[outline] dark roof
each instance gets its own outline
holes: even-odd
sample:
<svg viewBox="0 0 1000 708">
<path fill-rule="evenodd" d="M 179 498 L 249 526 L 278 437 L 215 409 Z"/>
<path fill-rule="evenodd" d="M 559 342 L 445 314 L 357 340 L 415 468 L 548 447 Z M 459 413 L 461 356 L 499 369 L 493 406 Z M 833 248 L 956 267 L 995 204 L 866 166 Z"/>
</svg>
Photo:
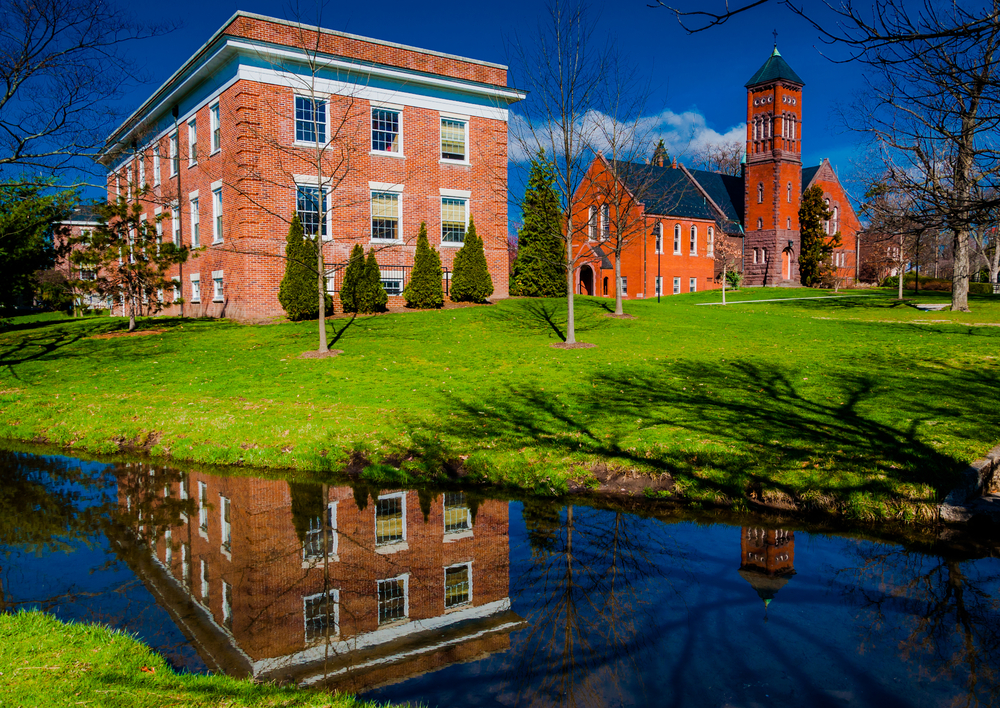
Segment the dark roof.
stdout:
<svg viewBox="0 0 1000 708">
<path fill-rule="evenodd" d="M 760 598 L 766 602 L 772 600 L 775 596 L 789 581 L 795 571 L 777 575 L 772 575 L 751 566 L 742 568 L 738 572 L 754 589 Z"/>
<path fill-rule="evenodd" d="M 802 168 L 801 187 L 804 192 L 822 165 L 818 165 L 814 167 Z"/>
<path fill-rule="evenodd" d="M 599 244 L 592 244 L 591 247 L 592 251 L 600 258 L 602 270 L 608 270 L 613 268 L 613 265 L 607 254 L 604 251 Z"/>
<path fill-rule="evenodd" d="M 708 220 L 715 219 L 717 215 L 712 207 L 695 184 L 682 169 L 667 166 L 663 167 L 651 164 L 642 164 L 627 162 L 614 162 L 612 168 L 638 200 L 644 202 L 646 214 Z"/>
<path fill-rule="evenodd" d="M 804 87 L 804 83 L 801 79 L 781 56 L 776 46 L 772 54 L 763 65 L 751 78 L 745 85 L 747 88 L 757 85 L 770 82 L 781 79 L 788 80 Z"/>
<path fill-rule="evenodd" d="M 727 233 L 738 233 L 742 230 L 738 227 L 743 222 L 745 188 L 743 177 L 701 170 L 690 170 L 692 175 L 715 203 L 723 212 L 728 223 L 724 223 L 720 220 L 720 228 Z"/>
</svg>

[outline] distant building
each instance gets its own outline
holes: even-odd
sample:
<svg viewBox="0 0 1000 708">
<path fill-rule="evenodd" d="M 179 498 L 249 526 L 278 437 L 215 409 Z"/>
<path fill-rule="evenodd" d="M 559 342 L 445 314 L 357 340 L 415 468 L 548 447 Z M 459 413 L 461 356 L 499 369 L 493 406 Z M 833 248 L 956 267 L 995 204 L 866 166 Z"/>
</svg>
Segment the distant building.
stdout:
<svg viewBox="0 0 1000 708">
<path fill-rule="evenodd" d="M 747 131 L 745 160 L 741 177 L 687 168 L 679 164 L 666 164 L 659 155 L 650 164 L 612 163 L 601 157 L 596 158 L 576 196 L 575 223 L 585 224 L 577 241 L 584 261 L 578 272 L 579 293 L 614 297 L 613 261 L 608 246 L 611 225 L 621 221 L 607 200 L 607 181 L 616 179 L 636 197 L 628 207 L 636 213 L 626 221 L 637 224 L 640 232 L 621 253 L 624 297 L 631 299 L 692 292 L 721 286 L 721 264 L 717 264 L 715 246 L 718 238 L 739 238 L 742 242 L 744 283 L 748 285 L 799 285 L 800 241 L 798 217 L 802 192 L 817 184 L 833 217 L 824 225 L 830 237 L 839 232 L 842 238 L 832 257 L 837 276 L 844 284 L 857 281 L 857 233 L 861 227 L 846 193 L 828 159 L 813 167 L 801 167 L 803 82 L 776 49 L 747 83 Z"/>
<path fill-rule="evenodd" d="M 784 587 L 795 573 L 794 566 L 794 532 L 778 529 L 768 529 L 757 527 L 742 527 L 741 532 L 741 557 L 739 575 L 751 585 L 767 608 L 779 590 Z"/>
<path fill-rule="evenodd" d="M 507 107 L 525 95 L 508 87 L 505 66 L 279 20 L 239 11 L 110 136 L 100 160 L 108 168 L 108 198 L 131 195 L 136 187 L 147 186 L 147 218 L 167 215 L 160 223 L 163 238 L 201 250 L 170 275 L 176 282 L 165 313 L 188 314 L 253 319 L 283 314 L 277 298 L 289 221 L 297 213 L 307 233 L 321 235 L 329 289 L 336 296 L 350 249 L 356 244 L 375 249 L 390 304 L 399 304 L 413 261 L 418 228 L 423 221 L 447 271 L 473 217 L 484 244 L 496 297 L 506 297 L 508 284 L 507 225 Z"/>
</svg>

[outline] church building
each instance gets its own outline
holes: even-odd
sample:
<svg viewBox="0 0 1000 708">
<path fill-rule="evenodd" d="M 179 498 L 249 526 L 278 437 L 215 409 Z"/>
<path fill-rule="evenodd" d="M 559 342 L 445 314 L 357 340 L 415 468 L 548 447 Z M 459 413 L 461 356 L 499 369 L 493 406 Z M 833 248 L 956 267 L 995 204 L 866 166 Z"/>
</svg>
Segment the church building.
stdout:
<svg viewBox="0 0 1000 708">
<path fill-rule="evenodd" d="M 776 48 L 746 84 L 746 148 L 740 176 L 687 168 L 681 163 L 666 164 L 659 150 L 647 164 L 612 161 L 598 155 L 574 198 L 574 224 L 584 224 L 576 244 L 582 260 L 578 277 L 578 293 L 614 297 L 614 252 L 620 252 L 623 298 L 646 298 L 721 287 L 723 269 L 721 239 L 728 239 L 739 255 L 728 260 L 727 269 L 743 270 L 745 286 L 800 286 L 799 268 L 800 243 L 799 210 L 803 192 L 817 184 L 832 215 L 825 228 L 831 239 L 839 232 L 841 241 L 832 254 L 836 277 L 842 286 L 857 280 L 857 234 L 861 226 L 846 193 L 828 159 L 808 168 L 802 165 L 803 115 L 802 108 L 804 83 Z"/>
</svg>

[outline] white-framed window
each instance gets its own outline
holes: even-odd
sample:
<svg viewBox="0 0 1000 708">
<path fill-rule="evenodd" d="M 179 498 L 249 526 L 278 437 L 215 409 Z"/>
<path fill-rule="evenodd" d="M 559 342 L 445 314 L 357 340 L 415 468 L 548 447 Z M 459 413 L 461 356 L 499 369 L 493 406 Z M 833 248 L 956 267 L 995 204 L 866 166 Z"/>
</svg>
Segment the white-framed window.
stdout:
<svg viewBox="0 0 1000 708">
<path fill-rule="evenodd" d="M 133 192 L 134 185 L 133 180 L 133 170 L 130 164 L 126 169 L 126 186 L 129 196 L 131 196 Z"/>
<path fill-rule="evenodd" d="M 339 542 L 337 530 L 337 502 L 327 503 L 323 515 L 308 518 L 308 526 L 303 545 L 303 560 L 311 561 L 334 555 L 337 551 Z"/>
<path fill-rule="evenodd" d="M 174 245 L 180 247 L 181 245 L 181 219 L 179 206 L 179 202 L 173 202 L 170 207 L 171 211 L 172 229 L 172 238 Z"/>
<path fill-rule="evenodd" d="M 231 500 L 225 497 L 220 495 L 220 512 L 221 534 L 221 547 L 224 552 L 231 553 L 232 549 L 231 514 Z"/>
<path fill-rule="evenodd" d="M 761 263 L 765 263 L 766 261 L 766 250 L 765 248 L 761 248 Z"/>
<path fill-rule="evenodd" d="M 387 295 L 394 296 L 402 295 L 404 274 L 402 270 L 386 270 L 380 269 L 380 282 Z"/>
<path fill-rule="evenodd" d="M 156 242 L 160 245 L 163 241 L 163 226 L 161 213 L 162 209 L 161 207 L 156 207 L 154 211 Z"/>
<path fill-rule="evenodd" d="M 836 233 L 840 230 L 839 217 L 839 206 L 835 205 L 832 209 L 832 232 Z"/>
<path fill-rule="evenodd" d="M 464 492 L 445 492 L 443 501 L 444 534 L 459 533 L 471 530 L 472 526 L 471 510 L 469 506 Z"/>
<path fill-rule="evenodd" d="M 714 256 L 714 227 L 710 226 L 707 229 L 706 252 L 706 256 L 710 257 Z"/>
<path fill-rule="evenodd" d="M 472 603 L 472 562 L 467 562 L 447 567 L 444 570 L 445 610 L 455 607 Z"/>
<path fill-rule="evenodd" d="M 824 220 L 824 228 L 827 234 L 831 234 L 831 224 L 830 220 Z M 825 198 L 824 201 L 828 214 L 830 211 L 830 202 L 829 198 Z"/>
<path fill-rule="evenodd" d="M 207 561 L 204 559 L 200 559 L 201 600 L 203 604 L 208 605 L 210 598 L 210 588 L 209 569 Z"/>
<path fill-rule="evenodd" d="M 199 525 L 200 530 L 207 533 L 208 527 L 208 522 L 207 483 L 203 482 L 198 482 Z M 192 285 L 196 284 L 195 276 L 192 276 Z"/>
<path fill-rule="evenodd" d="M 371 110 L 372 129 L 371 136 L 371 151 L 377 153 L 402 154 L 402 111 L 399 109 L 373 106 Z"/>
<path fill-rule="evenodd" d="M 217 244 L 223 242 L 223 229 L 222 192 L 222 188 L 220 186 L 212 190 L 213 226 L 213 243 Z"/>
<path fill-rule="evenodd" d="M 656 275 L 655 280 L 655 294 L 658 296 L 662 295 L 662 277 Z"/>
<path fill-rule="evenodd" d="M 211 142 L 211 151 L 213 154 L 221 150 L 221 133 L 220 106 L 218 101 L 210 106 L 209 112 L 210 118 Z"/>
<path fill-rule="evenodd" d="M 329 238 L 329 226 L 330 216 L 328 208 L 328 198 L 329 194 L 327 189 L 322 189 L 322 202 L 320 198 L 321 190 L 319 186 L 296 185 L 296 208 L 304 233 L 308 236 L 315 237 L 322 227 L 322 235 L 324 239 Z"/>
<path fill-rule="evenodd" d="M 181 543 L 181 550 L 182 579 L 185 587 L 190 587 L 191 581 L 191 563 L 192 561 L 189 543 Z"/>
<path fill-rule="evenodd" d="M 620 289 L 621 294 L 624 298 L 628 293 L 628 289 L 627 276 L 621 276 L 619 279 Z"/>
<path fill-rule="evenodd" d="M 168 572 L 172 573 L 172 555 L 173 551 L 172 542 L 172 536 L 171 529 L 167 528 L 164 533 L 165 551 L 165 566 Z"/>
<path fill-rule="evenodd" d="M 191 290 L 191 303 L 200 303 L 201 298 L 200 283 L 200 274 L 194 274 L 190 276 Z"/>
<path fill-rule="evenodd" d="M 220 270 L 218 271 L 213 271 L 212 275 L 213 279 L 213 302 L 220 302 L 224 301 L 224 271 Z"/>
<path fill-rule="evenodd" d="M 673 294 L 680 294 L 681 290 L 681 277 L 673 277 Z"/>
<path fill-rule="evenodd" d="M 382 545 L 400 543 L 406 541 L 406 525 L 405 521 L 406 505 L 405 492 L 379 496 L 375 506 L 375 519 L 376 545 Z"/>
<path fill-rule="evenodd" d="M 173 287 L 173 293 L 172 302 L 177 303 L 181 298 L 181 291 L 180 276 L 173 276 L 172 280 L 174 284 Z M 186 490 L 182 485 L 181 489 L 182 493 L 182 498 L 186 498 Z"/>
<path fill-rule="evenodd" d="M 188 121 L 188 126 L 189 168 L 197 163 L 197 122 L 196 118 L 193 118 Z"/>
<path fill-rule="evenodd" d="M 587 226 L 588 240 L 593 241 L 596 235 L 596 219 L 597 209 L 593 206 L 588 207 L 588 219 Z"/>
<path fill-rule="evenodd" d="M 697 278 L 689 278 L 689 292 L 696 292 L 697 290 Z"/>
<path fill-rule="evenodd" d="M 145 171 L 145 154 L 140 154 L 137 161 L 138 163 L 138 185 L 140 190 L 146 186 Z"/>
<path fill-rule="evenodd" d="M 223 625 L 228 629 L 232 630 L 233 611 L 232 602 L 233 604 L 232 590 L 232 586 L 224 580 L 222 582 L 222 599 Z"/>
<path fill-rule="evenodd" d="M 294 139 L 296 143 L 304 143 L 312 145 L 327 143 L 327 101 L 322 99 L 315 99 L 311 97 L 295 96 L 294 100 L 295 120 L 295 134 Z"/>
<path fill-rule="evenodd" d="M 442 244 L 460 244 L 464 242 L 468 221 L 468 215 L 467 200 L 463 198 L 449 197 L 441 197 L 441 221 L 442 225 L 441 240 Z"/>
<path fill-rule="evenodd" d="M 199 200 L 196 192 L 189 200 L 189 207 L 191 234 L 191 248 L 198 248 L 200 244 L 200 221 Z"/>
<path fill-rule="evenodd" d="M 393 578 L 377 581 L 379 619 L 380 625 L 408 619 L 408 575 L 404 574 Z"/>
<path fill-rule="evenodd" d="M 673 247 L 673 251 L 674 255 L 681 255 L 681 227 L 679 224 L 675 224 L 674 229 Z"/>
<path fill-rule="evenodd" d="M 610 206 L 607 204 L 601 204 L 601 236 L 602 240 L 607 240 L 610 236 Z"/>
<path fill-rule="evenodd" d="M 689 241 L 689 249 L 690 255 L 694 256 L 697 255 L 697 226 L 693 224 L 690 228 Z"/>
<path fill-rule="evenodd" d="M 441 160 L 450 161 L 468 163 L 468 120 L 442 116 L 440 124 Z"/>
<path fill-rule="evenodd" d="M 753 263 L 756 264 L 758 263 L 758 249 L 754 247 L 753 252 Z"/>
<path fill-rule="evenodd" d="M 371 195 L 371 236 L 373 241 L 399 241 L 401 232 L 400 225 L 400 208 L 401 194 L 394 192 L 373 191 Z"/>
<path fill-rule="evenodd" d="M 339 636 L 339 589 L 331 589 L 325 592 L 303 597 L 303 610 L 305 639 L 307 643 L 327 638 Z"/>
<path fill-rule="evenodd" d="M 653 227 L 654 240 L 655 244 L 654 251 L 657 255 L 662 253 L 662 230 L 661 225 L 658 221 Z"/>
<path fill-rule="evenodd" d="M 159 186 L 161 182 L 161 177 L 160 173 L 161 171 L 160 148 L 158 144 L 153 147 L 153 186 Z"/>
</svg>

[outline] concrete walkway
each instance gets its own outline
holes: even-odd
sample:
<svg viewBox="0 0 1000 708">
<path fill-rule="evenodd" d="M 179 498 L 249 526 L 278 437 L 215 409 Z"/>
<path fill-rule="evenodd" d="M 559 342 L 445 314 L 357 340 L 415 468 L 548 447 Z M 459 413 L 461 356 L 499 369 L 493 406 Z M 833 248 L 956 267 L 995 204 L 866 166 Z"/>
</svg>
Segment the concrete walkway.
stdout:
<svg viewBox="0 0 1000 708">
<path fill-rule="evenodd" d="M 716 303 L 697 303 L 696 306 L 704 306 L 753 303 L 776 302 L 781 302 L 801 300 L 831 299 L 842 298 L 872 297 L 871 295 L 863 294 L 851 294 L 849 295 L 815 296 L 805 297 L 782 298 L 751 300 L 729 300 L 725 303 L 720 302 Z"/>
</svg>

